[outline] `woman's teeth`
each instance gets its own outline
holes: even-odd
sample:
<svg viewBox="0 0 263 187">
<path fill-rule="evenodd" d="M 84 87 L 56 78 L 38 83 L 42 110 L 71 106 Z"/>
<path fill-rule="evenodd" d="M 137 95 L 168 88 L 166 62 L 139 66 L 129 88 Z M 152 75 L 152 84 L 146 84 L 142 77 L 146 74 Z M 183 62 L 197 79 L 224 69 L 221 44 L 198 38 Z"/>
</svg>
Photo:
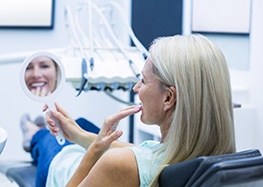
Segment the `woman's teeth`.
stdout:
<svg viewBox="0 0 263 187">
<path fill-rule="evenodd" d="M 32 83 L 31 86 L 34 87 L 41 87 L 45 85 L 45 83 L 43 82 L 41 83 Z"/>
</svg>

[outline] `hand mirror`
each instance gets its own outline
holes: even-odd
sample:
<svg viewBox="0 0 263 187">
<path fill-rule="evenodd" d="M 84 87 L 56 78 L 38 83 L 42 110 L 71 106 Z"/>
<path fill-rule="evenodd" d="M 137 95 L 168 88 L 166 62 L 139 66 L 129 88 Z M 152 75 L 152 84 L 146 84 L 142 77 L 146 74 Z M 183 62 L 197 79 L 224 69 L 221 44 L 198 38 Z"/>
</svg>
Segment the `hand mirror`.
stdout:
<svg viewBox="0 0 263 187">
<path fill-rule="evenodd" d="M 55 103 L 55 98 L 60 92 L 62 88 L 65 81 L 64 70 L 63 66 L 59 58 L 53 54 L 48 52 L 42 51 L 44 52 L 37 52 L 30 55 L 23 61 L 21 70 L 20 75 L 20 80 L 22 89 L 27 96 L 32 99 L 46 104 L 50 110 L 56 111 Z M 62 145 L 65 143 L 65 138 L 64 138 L 62 130 L 60 130 L 56 138 L 59 144 Z M 57 127 L 61 129 L 60 124 L 58 120 L 53 117 L 53 119 L 56 123 Z"/>
</svg>

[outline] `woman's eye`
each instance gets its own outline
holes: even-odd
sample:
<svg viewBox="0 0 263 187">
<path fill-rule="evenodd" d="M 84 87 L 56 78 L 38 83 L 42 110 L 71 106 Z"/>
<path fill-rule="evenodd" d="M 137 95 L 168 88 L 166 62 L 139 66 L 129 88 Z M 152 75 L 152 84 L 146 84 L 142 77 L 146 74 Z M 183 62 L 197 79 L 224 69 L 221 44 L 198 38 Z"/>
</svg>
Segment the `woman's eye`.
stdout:
<svg viewBox="0 0 263 187">
<path fill-rule="evenodd" d="M 145 83 L 143 78 L 142 80 L 141 78 L 141 82 L 144 84 Z"/>
<path fill-rule="evenodd" d="M 32 67 L 30 66 L 29 65 L 26 69 L 26 71 L 32 70 Z"/>
<path fill-rule="evenodd" d="M 43 65 L 40 67 L 44 69 L 49 68 L 49 65 Z"/>
</svg>

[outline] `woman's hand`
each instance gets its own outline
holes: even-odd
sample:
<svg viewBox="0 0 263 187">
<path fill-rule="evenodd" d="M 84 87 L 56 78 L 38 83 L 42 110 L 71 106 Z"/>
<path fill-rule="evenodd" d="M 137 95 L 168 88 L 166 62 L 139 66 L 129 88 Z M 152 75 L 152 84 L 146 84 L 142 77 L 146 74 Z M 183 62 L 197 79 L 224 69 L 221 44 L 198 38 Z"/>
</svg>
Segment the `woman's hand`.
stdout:
<svg viewBox="0 0 263 187">
<path fill-rule="evenodd" d="M 71 118 L 69 114 L 65 111 L 57 104 L 55 102 L 55 104 L 57 111 L 50 111 L 50 113 L 47 112 L 46 115 L 46 120 L 51 134 L 55 136 L 58 134 L 58 131 L 62 130 L 65 138 L 69 140 L 71 142 L 73 142 L 81 145 L 84 146 L 83 143 L 86 144 L 91 143 L 95 138 L 95 136 L 91 138 L 92 139 L 88 141 L 87 139 L 83 140 L 82 137 L 86 135 L 87 132 L 82 129 L 75 121 L 75 120 Z M 61 128 L 60 130 L 56 125 L 55 122 L 52 118 L 53 117 L 59 120 Z M 48 109 L 47 105 L 45 105 L 43 109 L 44 113 Z M 85 147 L 87 146 L 89 145 L 85 145 Z"/>
<path fill-rule="evenodd" d="M 137 113 L 141 110 L 142 106 L 131 106 L 121 110 L 115 114 L 110 116 L 106 117 L 103 125 L 98 135 L 88 149 L 77 169 L 72 177 L 68 183 L 67 186 L 68 187 L 78 186 L 89 173 L 93 167 L 103 154 L 110 146 L 113 141 L 116 145 L 116 140 L 122 135 L 122 131 L 116 129 L 120 120 L 130 115 Z M 84 186 L 87 186 L 84 180 Z"/>
<path fill-rule="evenodd" d="M 50 93 L 49 94 L 46 88 L 42 88 L 38 87 L 29 91 L 32 91 L 30 92 L 37 96 L 43 97 L 49 95 Z"/>
<path fill-rule="evenodd" d="M 93 146 L 98 150 L 104 151 L 110 147 L 111 143 L 119 138 L 123 133 L 122 131 L 118 130 L 116 130 L 120 120 L 121 120 L 126 117 L 139 112 L 140 111 L 142 107 L 140 106 L 131 106 L 121 110 L 115 114 L 110 116 L 108 116 L 105 118 L 103 126 L 102 126 L 100 131 L 92 146 Z"/>
</svg>

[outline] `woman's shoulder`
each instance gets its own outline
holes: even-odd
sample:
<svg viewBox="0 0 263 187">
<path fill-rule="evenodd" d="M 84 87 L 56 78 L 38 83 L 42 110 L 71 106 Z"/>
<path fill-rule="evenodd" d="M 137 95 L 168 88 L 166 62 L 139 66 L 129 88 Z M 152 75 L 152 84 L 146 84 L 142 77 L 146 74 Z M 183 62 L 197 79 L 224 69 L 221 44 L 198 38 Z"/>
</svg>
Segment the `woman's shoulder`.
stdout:
<svg viewBox="0 0 263 187">
<path fill-rule="evenodd" d="M 103 158 L 108 164 L 108 166 L 113 167 L 115 167 L 116 170 L 123 170 L 124 173 L 126 169 L 127 171 L 132 170 L 137 168 L 137 165 L 135 157 L 132 151 L 132 150 L 125 148 L 114 148 L 109 150 L 103 155 L 102 160 Z M 108 163 L 107 161 L 111 160 Z M 120 166 L 122 167 L 119 167 Z"/>
<path fill-rule="evenodd" d="M 133 153 L 130 149 L 124 148 L 115 148 L 108 150 L 99 160 L 95 165 L 96 169 L 93 171 L 97 170 L 100 174 L 101 178 L 105 184 L 112 184 L 109 186 L 136 186 L 138 187 L 140 183 L 137 165 L 135 157 Z"/>
</svg>

